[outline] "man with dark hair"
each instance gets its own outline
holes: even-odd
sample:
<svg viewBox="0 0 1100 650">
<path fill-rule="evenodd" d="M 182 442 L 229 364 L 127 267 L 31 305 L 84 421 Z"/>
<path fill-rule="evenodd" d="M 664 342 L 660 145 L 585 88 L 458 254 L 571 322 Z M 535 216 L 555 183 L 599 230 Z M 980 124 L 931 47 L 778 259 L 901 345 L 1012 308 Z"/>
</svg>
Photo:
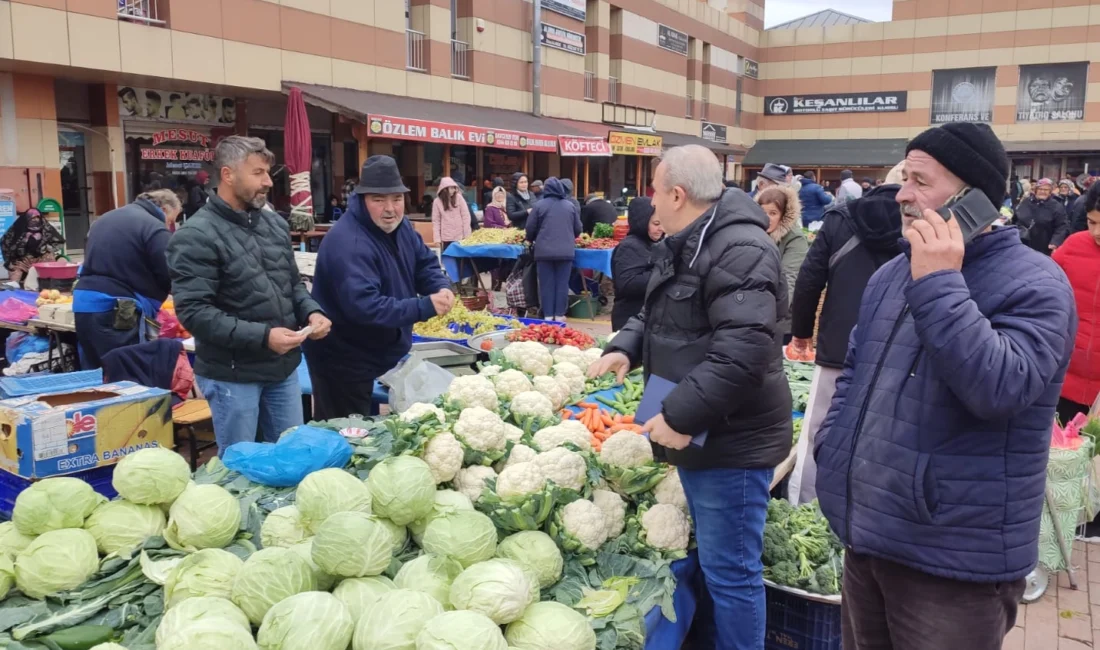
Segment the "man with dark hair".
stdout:
<svg viewBox="0 0 1100 650">
<path fill-rule="evenodd" d="M 821 508 L 844 545 L 842 644 L 845 650 L 888 648 L 998 650 L 1014 625 L 1027 574 L 1036 566 L 1052 423 L 1073 346 L 1077 320 L 1073 294 L 1065 275 L 1050 258 L 1023 245 L 1017 228 L 988 228 L 965 238 L 956 217 L 945 221 L 935 210 L 966 191 L 983 192 L 995 210 L 1005 199 L 1009 162 L 1003 146 L 988 124 L 951 123 L 924 131 L 908 144 L 899 201 L 907 249 L 876 272 L 865 289 L 832 405 L 816 438 L 817 492 Z"/>
<path fill-rule="evenodd" d="M 841 172 L 841 182 L 836 197 L 837 204 L 842 204 L 861 197 L 863 192 L 861 185 L 855 181 L 853 171 L 846 169 Z"/>
<path fill-rule="evenodd" d="M 148 118 L 159 118 L 163 117 L 161 114 L 162 100 L 161 95 L 157 92 L 149 90 L 145 92 L 146 103 L 144 116 Z"/>
<path fill-rule="evenodd" d="M 236 120 L 236 112 L 235 101 L 230 98 L 224 98 L 222 101 L 222 114 L 220 122 L 228 124 L 233 124 Z"/>
<path fill-rule="evenodd" d="M 177 120 L 185 120 L 187 116 L 183 104 L 183 96 L 178 93 L 171 93 L 169 99 L 170 106 L 166 109 L 166 119 Z"/>
<path fill-rule="evenodd" d="M 214 166 L 220 176 L 217 190 L 171 239 L 167 251 L 177 315 L 196 340 L 196 380 L 210 406 L 220 455 L 232 444 L 255 440 L 258 425 L 265 441 L 275 442 L 284 430 L 302 424 L 301 392 L 297 374 L 303 341 L 323 339 L 332 325 L 308 292 L 298 270 L 292 251 L 287 221 L 265 207 L 272 183 L 269 173 L 274 157 L 261 139 L 230 135 L 216 146 Z"/>
<path fill-rule="evenodd" d="M 136 93 L 134 89 L 130 87 L 123 87 L 118 92 L 118 96 L 128 116 L 139 116 L 141 107 Z"/>
</svg>

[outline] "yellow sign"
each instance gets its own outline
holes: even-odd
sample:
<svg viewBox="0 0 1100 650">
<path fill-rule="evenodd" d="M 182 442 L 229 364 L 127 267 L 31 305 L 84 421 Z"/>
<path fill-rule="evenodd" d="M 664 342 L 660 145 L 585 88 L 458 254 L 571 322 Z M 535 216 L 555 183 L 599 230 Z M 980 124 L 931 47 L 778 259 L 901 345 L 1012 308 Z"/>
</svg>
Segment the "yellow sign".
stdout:
<svg viewBox="0 0 1100 650">
<path fill-rule="evenodd" d="M 613 154 L 645 156 L 659 156 L 662 151 L 663 138 L 661 136 L 626 132 L 610 132 L 608 139 Z"/>
</svg>

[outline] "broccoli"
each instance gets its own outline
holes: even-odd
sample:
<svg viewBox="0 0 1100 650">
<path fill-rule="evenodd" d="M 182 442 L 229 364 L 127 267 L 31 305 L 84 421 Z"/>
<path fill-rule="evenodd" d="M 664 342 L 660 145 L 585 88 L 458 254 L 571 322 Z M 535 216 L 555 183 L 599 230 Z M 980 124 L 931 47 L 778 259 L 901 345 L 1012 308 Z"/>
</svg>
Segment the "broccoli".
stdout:
<svg viewBox="0 0 1100 650">
<path fill-rule="evenodd" d="M 763 563 L 767 566 L 773 566 L 785 561 L 792 562 L 798 559 L 797 554 L 791 546 L 789 534 L 777 523 L 766 523 L 764 530 L 763 543 Z"/>
<path fill-rule="evenodd" d="M 825 595 L 832 595 L 840 593 L 840 577 L 834 560 L 817 568 L 812 577 L 807 588 L 808 591 Z"/>
<path fill-rule="evenodd" d="M 766 521 L 770 523 L 777 523 L 782 524 L 788 519 L 795 510 L 793 506 L 787 501 L 783 499 L 774 499 L 769 502 Z"/>
<path fill-rule="evenodd" d="M 785 561 L 770 567 L 766 567 L 764 573 L 766 578 L 779 585 L 795 587 L 800 586 L 799 568 L 795 562 Z"/>
</svg>

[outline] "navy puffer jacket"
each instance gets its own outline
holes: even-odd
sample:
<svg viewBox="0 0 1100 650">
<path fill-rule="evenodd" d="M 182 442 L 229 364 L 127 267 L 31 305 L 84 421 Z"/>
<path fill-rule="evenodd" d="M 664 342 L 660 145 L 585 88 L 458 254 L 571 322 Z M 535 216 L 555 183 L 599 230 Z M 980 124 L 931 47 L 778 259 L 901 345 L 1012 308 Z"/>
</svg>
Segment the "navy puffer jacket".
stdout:
<svg viewBox="0 0 1100 650">
<path fill-rule="evenodd" d="M 1016 228 L 1004 228 L 979 236 L 968 244 L 962 271 L 940 271 L 913 282 L 909 258 L 902 254 L 881 268 L 868 283 L 832 406 L 816 438 L 817 490 L 822 508 L 834 530 L 853 552 L 884 558 L 939 577 L 982 583 L 1009 581 L 1026 576 L 1037 563 L 1039 530 L 1052 421 L 1074 342 L 1077 319 L 1073 295 L 1066 277 L 1052 260 L 1022 245 Z"/>
<path fill-rule="evenodd" d="M 582 231 L 579 209 L 571 202 L 563 185 L 559 179 L 551 177 L 545 182 L 542 196 L 530 214 L 526 224 L 526 240 L 533 242 L 534 258 L 538 261 L 562 261 L 573 260 L 575 256 L 575 241 Z"/>
</svg>

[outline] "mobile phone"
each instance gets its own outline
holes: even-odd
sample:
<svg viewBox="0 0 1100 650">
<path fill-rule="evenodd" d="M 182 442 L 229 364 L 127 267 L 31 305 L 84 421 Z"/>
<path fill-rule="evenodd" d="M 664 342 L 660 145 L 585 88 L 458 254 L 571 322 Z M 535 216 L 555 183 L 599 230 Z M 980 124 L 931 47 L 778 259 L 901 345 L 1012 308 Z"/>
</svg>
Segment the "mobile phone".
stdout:
<svg viewBox="0 0 1100 650">
<path fill-rule="evenodd" d="M 945 221 L 955 218 L 958 222 L 965 241 L 968 242 L 991 226 L 1001 216 L 999 211 L 982 191 L 970 188 L 957 198 L 950 201 L 936 211 Z"/>
</svg>

